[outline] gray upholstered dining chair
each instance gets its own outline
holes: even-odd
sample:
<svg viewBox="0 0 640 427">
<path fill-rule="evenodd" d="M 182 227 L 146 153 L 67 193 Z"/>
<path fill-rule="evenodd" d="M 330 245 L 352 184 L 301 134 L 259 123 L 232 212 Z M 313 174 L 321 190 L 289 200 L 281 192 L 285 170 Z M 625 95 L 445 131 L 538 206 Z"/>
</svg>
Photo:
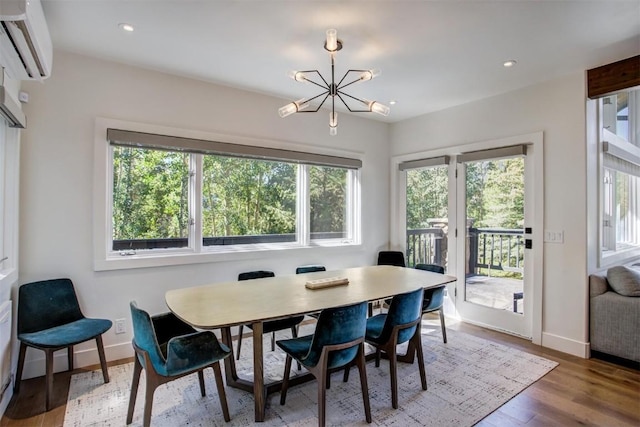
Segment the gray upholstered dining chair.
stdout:
<svg viewBox="0 0 640 427">
<path fill-rule="evenodd" d="M 422 314 L 438 311 L 441 324 L 441 329 L 444 343 L 447 343 L 447 339 L 444 312 L 444 298 L 446 285 L 442 285 L 437 287 L 426 289 L 424 292 L 424 297 L 422 309 Z M 435 264 L 417 264 L 414 268 L 421 270 L 444 274 L 446 270 L 442 266 Z"/>
<path fill-rule="evenodd" d="M 134 336 L 132 343 L 135 352 L 134 369 L 126 421 L 127 425 L 132 423 L 139 382 L 142 370 L 145 370 L 146 383 L 143 426 L 148 427 L 150 424 L 154 392 L 158 386 L 193 373 L 197 373 L 202 397 L 206 396 L 203 370 L 210 367 L 213 369 L 223 416 L 226 422 L 230 419 L 219 361 L 231 355 L 231 351 L 224 343 L 219 343 L 214 333 L 210 331 L 197 331 L 171 313 L 150 316 L 147 312 L 137 307 L 136 302 L 130 302 Z"/>
<path fill-rule="evenodd" d="M 17 395 L 19 391 L 27 347 L 35 348 L 45 352 L 46 387 L 45 396 L 45 409 L 49 412 L 53 390 L 53 352 L 67 348 L 68 364 L 68 369 L 73 371 L 73 349 L 76 344 L 95 339 L 105 384 L 109 382 L 109 378 L 102 340 L 102 334 L 112 327 L 112 322 L 107 319 L 86 318 L 82 313 L 72 281 L 67 278 L 56 279 L 34 282 L 23 285 L 19 287 L 17 330 L 17 337 L 20 342 L 19 356 L 14 391 Z"/>
<path fill-rule="evenodd" d="M 366 421 L 371 424 L 371 417 L 364 352 L 364 341 L 367 323 L 366 312 L 367 302 L 362 302 L 357 304 L 325 309 L 320 313 L 314 334 L 287 340 L 280 340 L 276 343 L 287 355 L 284 372 L 280 401 L 281 405 L 285 405 L 288 388 L 292 359 L 296 359 L 300 363 L 315 377 L 318 383 L 318 425 L 325 426 L 326 383 L 329 372 L 355 363 L 359 369 Z"/>
<path fill-rule="evenodd" d="M 291 329 L 292 337 L 297 337 L 297 327 L 303 320 L 305 316 L 296 316 L 287 318 L 269 321 L 265 321 L 263 324 L 263 334 L 271 333 L 271 350 L 275 351 L 275 332 L 280 330 Z M 258 270 L 254 271 L 244 272 L 238 275 L 238 281 L 242 281 L 263 278 L 275 277 L 275 275 L 272 271 L 262 270 Z M 239 326 L 236 360 L 240 360 L 240 356 L 243 332 L 244 325 Z M 252 324 L 245 324 L 248 328 L 252 329 Z"/>
</svg>

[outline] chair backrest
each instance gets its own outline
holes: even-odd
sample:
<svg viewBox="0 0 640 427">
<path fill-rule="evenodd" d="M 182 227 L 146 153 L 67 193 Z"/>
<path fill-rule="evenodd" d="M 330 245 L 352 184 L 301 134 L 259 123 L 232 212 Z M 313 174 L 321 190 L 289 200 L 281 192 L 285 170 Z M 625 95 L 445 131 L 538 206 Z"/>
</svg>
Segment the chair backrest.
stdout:
<svg viewBox="0 0 640 427">
<path fill-rule="evenodd" d="M 240 273 L 238 276 L 238 281 L 250 280 L 254 279 L 271 277 L 275 277 L 275 273 L 271 271 L 259 270 L 257 271 L 253 271 Z"/>
<path fill-rule="evenodd" d="M 326 271 L 325 267 L 321 265 L 312 265 L 308 266 L 303 266 L 296 268 L 296 274 L 302 274 L 306 273 L 317 272 Z"/>
<path fill-rule="evenodd" d="M 19 289 L 18 309 L 17 332 L 19 334 L 36 332 L 70 323 L 85 318 L 80 309 L 72 281 L 66 278 L 34 282 L 22 285 Z"/>
<path fill-rule="evenodd" d="M 150 359 L 156 372 L 163 372 L 166 360 L 162 353 L 158 343 L 153 323 L 149 314 L 144 310 L 138 308 L 135 301 L 131 301 L 130 306 L 134 336 L 133 341 L 138 348 L 148 353 Z M 145 365 L 145 360 L 138 355 L 138 359 L 145 369 L 149 369 Z"/>
<path fill-rule="evenodd" d="M 386 341 L 390 338 L 393 328 L 398 325 L 402 325 L 413 322 L 422 317 L 423 289 L 419 289 L 405 293 L 396 295 L 392 299 L 380 337 L 380 341 Z M 399 331 L 397 344 L 403 343 L 409 340 L 413 335 L 417 327 L 421 325 L 417 325 Z"/>
<path fill-rule="evenodd" d="M 378 258 L 377 265 L 388 265 L 395 266 L 404 267 L 406 266 L 403 252 L 397 251 L 380 251 L 378 254 Z"/>
<path fill-rule="evenodd" d="M 366 332 L 367 301 L 350 305 L 326 309 L 322 310 L 318 318 L 311 346 L 308 353 L 305 358 L 305 364 L 315 366 L 318 362 L 324 346 L 347 343 L 364 337 Z M 340 367 L 353 360 L 357 356 L 358 346 L 354 346 L 346 349 L 331 352 L 328 359 L 328 368 Z"/>
<path fill-rule="evenodd" d="M 445 273 L 445 269 L 441 266 L 436 264 L 416 264 L 415 267 L 417 269 L 433 272 L 443 274 Z"/>
</svg>

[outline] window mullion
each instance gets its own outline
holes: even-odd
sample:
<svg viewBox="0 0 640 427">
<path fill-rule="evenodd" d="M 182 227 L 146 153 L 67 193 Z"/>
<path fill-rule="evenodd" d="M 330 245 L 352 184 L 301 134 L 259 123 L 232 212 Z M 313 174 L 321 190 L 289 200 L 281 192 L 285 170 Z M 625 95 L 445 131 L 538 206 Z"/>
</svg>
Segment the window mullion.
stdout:
<svg viewBox="0 0 640 427">
<path fill-rule="evenodd" d="M 298 166 L 297 213 L 297 241 L 299 245 L 304 246 L 309 245 L 310 239 L 310 203 L 309 180 L 309 166 L 302 164 Z"/>
<path fill-rule="evenodd" d="M 202 221 L 202 196 L 203 156 L 200 154 L 192 154 L 190 162 L 189 208 L 190 226 L 189 236 L 190 242 L 189 246 L 193 248 L 196 253 L 202 252 L 203 244 Z"/>
</svg>

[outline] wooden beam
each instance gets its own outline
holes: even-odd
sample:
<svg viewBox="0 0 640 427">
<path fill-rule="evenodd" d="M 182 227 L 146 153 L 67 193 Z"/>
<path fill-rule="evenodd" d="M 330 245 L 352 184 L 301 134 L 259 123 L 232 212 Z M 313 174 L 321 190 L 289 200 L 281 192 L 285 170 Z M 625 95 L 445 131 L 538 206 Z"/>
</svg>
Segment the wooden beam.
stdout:
<svg viewBox="0 0 640 427">
<path fill-rule="evenodd" d="M 588 98 L 594 99 L 626 89 L 629 89 L 640 85 L 640 55 L 588 70 L 587 71 L 587 80 Z"/>
</svg>

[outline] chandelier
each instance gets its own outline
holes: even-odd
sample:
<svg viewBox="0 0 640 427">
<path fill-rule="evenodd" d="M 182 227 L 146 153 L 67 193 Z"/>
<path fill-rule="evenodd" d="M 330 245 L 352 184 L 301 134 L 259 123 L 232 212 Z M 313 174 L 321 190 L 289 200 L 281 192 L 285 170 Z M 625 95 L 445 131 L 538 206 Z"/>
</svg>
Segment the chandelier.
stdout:
<svg viewBox="0 0 640 427">
<path fill-rule="evenodd" d="M 326 32 L 326 40 L 323 48 L 330 53 L 331 71 L 330 83 L 318 70 L 296 71 L 290 71 L 289 76 L 296 81 L 310 83 L 321 88 L 322 92 L 313 97 L 292 102 L 280 108 L 278 112 L 282 119 L 294 113 L 305 112 L 318 112 L 328 98 L 331 97 L 331 110 L 329 118 L 329 129 L 332 136 L 337 135 L 337 114 L 335 110 L 336 97 L 351 112 L 374 112 L 386 116 L 390 113 L 389 107 L 376 101 L 372 101 L 355 97 L 344 92 L 345 88 L 356 83 L 370 80 L 380 75 L 380 70 L 365 70 L 349 69 L 336 84 L 335 75 L 335 54 L 344 47 L 342 41 L 337 38 L 337 31 L 329 28 Z M 360 108 L 352 108 L 344 98 L 357 101 Z M 316 109 L 309 109 L 311 101 L 322 99 Z"/>
</svg>

